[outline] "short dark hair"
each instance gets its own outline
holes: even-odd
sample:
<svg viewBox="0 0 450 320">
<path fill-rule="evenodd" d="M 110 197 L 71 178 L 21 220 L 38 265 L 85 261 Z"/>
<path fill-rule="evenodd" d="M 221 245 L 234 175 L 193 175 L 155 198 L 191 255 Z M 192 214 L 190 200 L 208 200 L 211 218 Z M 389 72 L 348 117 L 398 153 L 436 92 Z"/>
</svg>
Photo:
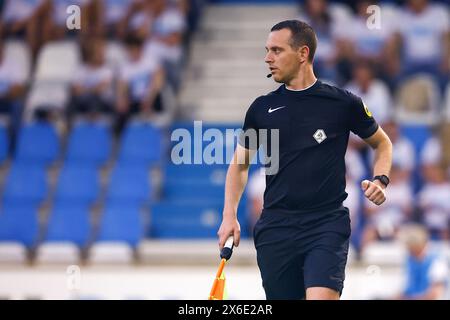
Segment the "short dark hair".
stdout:
<svg viewBox="0 0 450 320">
<path fill-rule="evenodd" d="M 317 38 L 315 33 L 312 27 L 306 23 L 302 21 L 296 20 L 286 20 L 276 24 L 272 27 L 271 32 L 286 29 L 290 30 L 291 32 L 290 46 L 297 50 L 301 46 L 306 45 L 309 49 L 309 55 L 308 60 L 312 63 L 317 46 Z"/>
</svg>

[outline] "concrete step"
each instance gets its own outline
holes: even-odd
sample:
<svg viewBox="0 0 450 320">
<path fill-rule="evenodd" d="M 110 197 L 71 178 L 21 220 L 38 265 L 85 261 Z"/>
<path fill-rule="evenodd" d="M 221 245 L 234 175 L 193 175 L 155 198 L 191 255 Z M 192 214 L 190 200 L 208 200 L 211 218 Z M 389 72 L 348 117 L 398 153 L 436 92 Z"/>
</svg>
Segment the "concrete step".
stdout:
<svg viewBox="0 0 450 320">
<path fill-rule="evenodd" d="M 187 83 L 184 89 L 192 86 L 193 88 L 204 87 L 210 88 L 213 87 L 222 87 L 225 91 L 229 88 L 239 87 L 243 86 L 250 87 L 257 87 L 272 88 L 274 84 L 273 80 L 261 75 L 261 76 L 256 75 L 256 76 L 236 72 L 235 74 L 231 74 L 227 76 L 219 77 L 207 77 L 209 78 L 202 77 L 199 79 L 193 79 L 192 83 Z"/>
<path fill-rule="evenodd" d="M 209 42 L 232 41 L 261 40 L 265 40 L 270 30 L 270 26 L 259 29 L 252 29 L 248 30 L 246 29 L 242 29 L 238 32 L 234 29 L 224 29 L 214 28 L 202 29 L 197 32 L 193 39 L 194 43 L 199 42 Z"/>
<path fill-rule="evenodd" d="M 270 89 L 254 87 L 253 88 L 243 87 L 239 88 L 239 87 L 232 90 L 225 90 L 219 87 L 215 87 L 208 90 L 197 90 L 193 88 L 188 89 L 182 93 L 181 98 L 181 103 L 189 101 L 201 101 L 201 99 L 206 98 L 212 97 L 217 98 L 227 98 L 231 97 L 236 98 L 249 98 L 253 97 L 255 99 L 260 96 L 266 94 L 271 91 Z"/>
<path fill-rule="evenodd" d="M 264 48 L 265 42 L 262 42 L 260 47 L 247 48 L 243 49 L 238 49 L 218 47 L 196 47 L 191 51 L 191 55 L 194 61 L 203 61 L 211 59 L 226 59 L 230 60 L 239 59 L 255 59 L 263 61 L 266 53 Z"/>
<path fill-rule="evenodd" d="M 280 20 L 294 17 L 298 15 L 298 8 L 294 5 L 266 5 L 262 6 L 258 5 L 241 5 L 234 6 L 230 5 L 211 5 L 206 9 L 203 22 L 206 24 L 213 24 L 227 22 L 252 23 L 275 21 L 280 21 Z"/>
</svg>

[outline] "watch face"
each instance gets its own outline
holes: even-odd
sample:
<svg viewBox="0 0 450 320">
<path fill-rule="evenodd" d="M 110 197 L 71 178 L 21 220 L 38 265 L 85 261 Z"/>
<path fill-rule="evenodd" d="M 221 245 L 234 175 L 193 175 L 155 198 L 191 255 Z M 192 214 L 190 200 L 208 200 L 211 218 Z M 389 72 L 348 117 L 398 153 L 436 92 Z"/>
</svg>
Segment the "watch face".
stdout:
<svg viewBox="0 0 450 320">
<path fill-rule="evenodd" d="M 389 183 L 389 178 L 387 176 L 383 175 L 381 176 L 377 176 L 373 179 L 377 179 L 381 181 L 379 182 L 382 182 L 386 187 Z"/>
<path fill-rule="evenodd" d="M 381 182 L 387 186 L 389 183 L 389 179 L 385 176 L 381 176 L 380 178 Z"/>
</svg>

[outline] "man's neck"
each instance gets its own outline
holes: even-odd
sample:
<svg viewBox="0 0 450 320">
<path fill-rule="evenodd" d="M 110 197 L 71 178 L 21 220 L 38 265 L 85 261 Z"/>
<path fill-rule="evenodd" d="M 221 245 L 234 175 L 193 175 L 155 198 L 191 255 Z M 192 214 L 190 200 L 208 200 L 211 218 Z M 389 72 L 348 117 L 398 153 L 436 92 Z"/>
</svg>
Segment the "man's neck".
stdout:
<svg viewBox="0 0 450 320">
<path fill-rule="evenodd" d="M 298 75 L 294 78 L 288 83 L 285 84 L 287 89 L 294 90 L 302 90 L 310 87 L 318 80 L 315 76 L 311 65 L 307 65 L 304 70 L 300 69 Z"/>
</svg>

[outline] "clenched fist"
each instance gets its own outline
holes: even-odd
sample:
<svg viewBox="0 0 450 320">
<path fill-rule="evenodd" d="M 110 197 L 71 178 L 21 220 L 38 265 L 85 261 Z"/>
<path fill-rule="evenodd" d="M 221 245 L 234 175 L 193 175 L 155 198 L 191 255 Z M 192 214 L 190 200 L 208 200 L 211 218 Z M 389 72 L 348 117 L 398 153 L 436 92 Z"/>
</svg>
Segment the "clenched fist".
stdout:
<svg viewBox="0 0 450 320">
<path fill-rule="evenodd" d="M 374 180 L 377 182 L 372 182 L 368 180 L 365 180 L 361 182 L 361 186 L 365 196 L 367 198 L 372 202 L 377 205 L 381 205 L 386 199 L 385 191 L 381 184 L 382 183 L 378 184 L 378 180 Z"/>
</svg>

